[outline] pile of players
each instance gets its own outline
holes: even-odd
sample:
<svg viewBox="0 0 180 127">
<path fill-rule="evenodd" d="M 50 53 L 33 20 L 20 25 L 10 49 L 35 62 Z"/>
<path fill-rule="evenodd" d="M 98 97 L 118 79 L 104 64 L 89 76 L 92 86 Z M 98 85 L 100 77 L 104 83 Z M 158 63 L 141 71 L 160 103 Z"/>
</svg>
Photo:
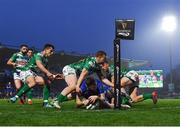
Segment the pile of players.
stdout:
<svg viewBox="0 0 180 127">
<path fill-rule="evenodd" d="M 75 99 L 77 107 L 84 107 L 87 109 L 93 109 L 114 108 L 114 66 L 109 64 L 106 58 L 106 53 L 103 51 L 97 51 L 94 57 L 88 57 L 79 61 L 70 64 L 65 66 L 62 71 L 62 74 L 55 74 L 51 73 L 48 69 L 48 59 L 54 52 L 54 46 L 51 44 L 46 44 L 41 52 L 33 53 L 33 49 L 28 49 L 27 45 L 20 45 L 20 52 L 14 53 L 7 63 L 8 65 L 13 66 L 14 70 L 14 80 L 17 91 L 16 95 L 14 97 L 10 98 L 10 102 L 15 103 L 19 98 L 23 104 L 24 102 L 22 98 L 26 93 L 28 100 L 28 104 L 32 104 L 32 88 L 36 85 L 43 85 L 43 107 L 48 108 L 56 108 L 61 109 L 61 104 L 66 101 L 70 100 Z M 154 104 L 158 103 L 157 102 L 157 92 L 147 93 L 138 96 L 138 90 L 139 78 L 137 72 L 133 70 L 128 70 L 122 67 L 121 72 L 121 83 L 119 84 L 121 87 L 122 101 L 121 108 L 130 108 L 133 103 L 139 102 L 148 99 L 152 99 Z M 54 80 L 65 80 L 67 85 L 51 102 L 49 101 L 51 82 Z"/>
</svg>

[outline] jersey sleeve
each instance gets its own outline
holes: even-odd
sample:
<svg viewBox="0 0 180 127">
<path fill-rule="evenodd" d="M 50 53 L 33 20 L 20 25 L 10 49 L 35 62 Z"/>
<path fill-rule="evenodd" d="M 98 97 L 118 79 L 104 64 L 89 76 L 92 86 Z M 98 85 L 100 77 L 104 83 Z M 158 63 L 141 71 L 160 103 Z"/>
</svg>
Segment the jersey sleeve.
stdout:
<svg viewBox="0 0 180 127">
<path fill-rule="evenodd" d="M 95 67 L 95 63 L 92 61 L 87 61 L 89 62 L 85 63 L 84 68 L 88 71 L 92 70 L 90 69 L 94 67 Z"/>
<path fill-rule="evenodd" d="M 36 56 L 35 54 L 35 61 L 41 61 L 42 63 L 42 57 L 41 56 L 37 54 Z"/>
<path fill-rule="evenodd" d="M 15 62 L 17 58 L 17 54 L 15 52 L 10 59 L 14 62 Z"/>
</svg>

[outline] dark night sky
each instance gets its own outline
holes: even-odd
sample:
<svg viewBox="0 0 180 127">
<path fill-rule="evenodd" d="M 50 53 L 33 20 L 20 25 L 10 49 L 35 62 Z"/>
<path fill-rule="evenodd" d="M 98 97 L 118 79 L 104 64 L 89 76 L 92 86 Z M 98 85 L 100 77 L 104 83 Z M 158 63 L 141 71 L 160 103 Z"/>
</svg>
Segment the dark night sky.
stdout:
<svg viewBox="0 0 180 127">
<path fill-rule="evenodd" d="M 19 45 L 24 42 L 31 46 L 34 46 L 41 49 L 45 43 L 49 41 L 55 45 L 57 50 L 74 51 L 81 53 L 93 53 L 100 49 L 105 50 L 111 57 L 113 53 L 113 46 L 112 42 L 114 38 L 114 18 L 127 18 L 136 19 L 135 41 L 122 41 L 122 57 L 126 58 L 144 60 L 148 60 L 153 64 L 152 69 L 162 69 L 166 72 L 168 72 L 169 67 L 169 43 L 172 42 L 173 67 L 180 63 L 180 58 L 178 50 L 179 50 L 180 44 L 178 40 L 180 40 L 179 31 L 179 25 L 174 34 L 170 35 L 161 30 L 161 25 L 162 17 L 166 15 L 175 15 L 178 21 L 180 18 L 180 0 L 0 0 L 0 42 L 6 44 Z"/>
</svg>

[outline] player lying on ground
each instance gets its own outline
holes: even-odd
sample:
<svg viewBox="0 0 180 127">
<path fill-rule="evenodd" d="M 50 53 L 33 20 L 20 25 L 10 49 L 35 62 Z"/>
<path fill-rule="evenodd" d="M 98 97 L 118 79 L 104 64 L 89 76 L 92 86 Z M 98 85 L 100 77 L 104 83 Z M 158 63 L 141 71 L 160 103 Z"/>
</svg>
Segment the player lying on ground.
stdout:
<svg viewBox="0 0 180 127">
<path fill-rule="evenodd" d="M 60 108 L 59 102 L 60 103 L 68 100 L 68 95 L 76 90 L 77 93 L 80 92 L 80 86 L 82 82 L 85 78 L 87 76 L 90 74 L 99 72 L 100 68 L 101 70 L 100 64 L 104 62 L 106 59 L 106 53 L 103 51 L 98 51 L 95 56 L 96 57 L 88 57 L 79 61 L 79 62 L 74 63 L 67 65 L 63 68 L 63 75 L 65 79 L 66 84 L 67 82 L 67 87 L 60 93 L 54 101 L 53 104 L 56 108 Z M 101 78 L 102 82 L 110 86 L 113 86 L 113 83 L 112 83 L 108 80 L 104 78 Z"/>
<path fill-rule="evenodd" d="M 47 57 L 51 56 L 52 55 L 54 50 L 54 46 L 50 44 L 46 44 L 44 47 L 43 51 L 39 53 L 34 54 L 33 56 L 27 65 L 28 66 L 25 66 L 23 71 L 20 73 L 20 77 L 22 78 L 25 83 L 25 84 L 21 89 L 15 96 L 10 99 L 13 103 L 20 97 L 25 93 L 26 93 L 33 87 L 37 84 L 40 85 L 44 85 L 46 89 L 46 85 L 45 85 L 48 81 L 53 80 L 58 76 L 60 75 L 53 75 L 47 68 Z M 53 107 L 47 102 L 49 101 L 44 101 L 44 107 Z M 49 91 L 47 92 L 43 92 L 45 93 L 44 96 L 45 96 L 44 98 L 48 99 L 49 95 Z M 43 76 L 39 76 L 38 74 L 35 73 L 41 73 L 41 71 Z M 43 77 L 44 75 L 44 79 Z"/>
<path fill-rule="evenodd" d="M 114 95 L 112 95 L 110 101 L 106 99 L 110 96 L 107 97 L 109 88 L 107 88 L 108 86 L 104 84 L 99 80 L 92 77 L 87 77 L 82 83 L 80 88 L 80 92 L 76 95 L 76 101 L 77 107 L 86 106 L 86 109 L 92 109 L 97 108 L 101 109 L 106 108 L 114 108 L 114 101 L 112 100 Z M 124 104 L 121 104 L 121 107 L 125 108 L 129 108 L 129 106 Z"/>
<path fill-rule="evenodd" d="M 103 86 L 101 82 L 97 80 L 96 81 L 93 77 L 89 77 L 83 81 L 80 87 L 80 91 L 76 96 L 76 101 L 77 107 L 86 106 L 86 109 L 92 109 L 96 108 L 99 104 L 101 101 L 101 103 L 105 101 L 105 96 Z"/>
<path fill-rule="evenodd" d="M 17 92 L 19 91 L 22 86 L 23 83 L 21 78 L 20 75 L 20 74 L 23 70 L 27 64 L 29 60 L 29 57 L 27 56 L 28 46 L 24 44 L 20 46 L 20 51 L 16 53 L 15 52 L 9 60 L 8 60 L 7 64 L 11 66 L 13 66 L 14 70 L 13 75 L 15 85 Z M 27 93 L 28 100 L 28 104 L 32 104 L 32 92 L 30 89 Z M 23 104 L 24 104 L 23 98 L 20 98 L 20 103 Z"/>
<path fill-rule="evenodd" d="M 127 93 L 125 89 L 128 88 L 129 94 L 128 94 L 132 100 L 133 103 L 140 102 L 147 99 L 152 99 L 154 104 L 158 103 L 157 102 L 157 92 L 147 93 L 140 95 L 138 95 L 138 90 L 139 80 L 138 73 L 135 71 L 127 71 L 127 69 L 123 68 L 122 67 L 121 84 L 121 90 L 122 92 Z M 102 67 L 103 69 L 106 73 L 107 78 L 111 80 L 113 83 L 114 81 L 114 67 L 113 65 L 109 65 L 109 64 L 106 60 L 103 65 L 102 63 Z"/>
</svg>

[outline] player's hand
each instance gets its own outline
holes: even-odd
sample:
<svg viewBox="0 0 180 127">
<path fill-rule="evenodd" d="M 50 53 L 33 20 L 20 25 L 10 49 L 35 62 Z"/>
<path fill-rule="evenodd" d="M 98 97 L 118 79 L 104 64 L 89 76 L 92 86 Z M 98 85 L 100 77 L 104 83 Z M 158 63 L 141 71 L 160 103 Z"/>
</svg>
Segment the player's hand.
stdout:
<svg viewBox="0 0 180 127">
<path fill-rule="evenodd" d="M 12 64 L 14 68 L 18 65 L 16 63 L 12 63 Z"/>
<path fill-rule="evenodd" d="M 56 74 L 54 75 L 55 79 L 60 80 L 60 79 L 64 79 L 64 78 L 63 74 Z"/>
<path fill-rule="evenodd" d="M 51 79 L 51 81 L 54 80 L 55 76 L 54 74 L 53 76 L 53 74 L 49 72 L 49 73 L 46 74 L 50 81 Z"/>
<path fill-rule="evenodd" d="M 78 86 L 76 86 L 76 93 L 80 93 L 81 91 L 80 87 Z"/>
<path fill-rule="evenodd" d="M 98 98 L 98 96 L 90 96 L 88 99 L 90 103 L 95 103 L 95 102 Z"/>
</svg>

